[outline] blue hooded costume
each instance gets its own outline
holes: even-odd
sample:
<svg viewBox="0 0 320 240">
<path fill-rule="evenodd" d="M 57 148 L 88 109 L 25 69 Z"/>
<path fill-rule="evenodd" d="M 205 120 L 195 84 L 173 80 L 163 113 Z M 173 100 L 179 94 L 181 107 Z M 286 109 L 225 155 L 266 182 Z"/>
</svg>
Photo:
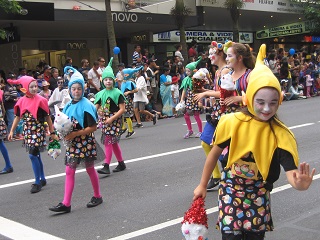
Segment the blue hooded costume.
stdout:
<svg viewBox="0 0 320 240">
<path fill-rule="evenodd" d="M 72 99 L 74 98 L 71 94 L 71 86 L 76 83 L 80 84 L 82 88 L 83 91 L 81 100 L 75 103 L 73 100 L 69 101 L 66 105 L 63 110 L 63 114 L 64 113 L 71 119 L 73 118 L 77 120 L 81 127 L 84 128 L 84 112 L 86 112 L 90 114 L 95 120 L 96 122 L 97 118 L 97 112 L 95 107 L 87 98 L 83 97 L 84 95 L 84 84 L 85 86 L 84 80 L 82 74 L 75 69 L 71 67 L 67 66 L 66 68 L 65 66 L 65 72 L 66 71 L 71 68 L 72 68 L 74 72 L 70 79 L 69 83 L 68 84 L 69 93 Z"/>
<path fill-rule="evenodd" d="M 134 78 L 133 74 L 134 75 L 137 72 L 141 70 L 143 68 L 141 65 L 141 67 L 133 69 L 134 68 L 126 68 L 121 71 L 123 71 L 124 79 L 123 83 L 121 85 L 121 89 L 122 93 L 126 92 L 127 91 L 131 91 L 136 88 L 136 85 L 133 81 L 129 80 Z"/>
</svg>

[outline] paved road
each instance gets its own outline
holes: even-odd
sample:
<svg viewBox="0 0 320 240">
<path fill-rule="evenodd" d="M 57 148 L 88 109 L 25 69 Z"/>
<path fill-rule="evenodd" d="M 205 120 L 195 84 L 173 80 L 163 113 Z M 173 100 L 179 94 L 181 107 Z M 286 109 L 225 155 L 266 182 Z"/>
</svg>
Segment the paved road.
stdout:
<svg viewBox="0 0 320 240">
<path fill-rule="evenodd" d="M 156 126 L 146 122 L 143 129 L 138 129 L 133 139 L 125 139 L 120 142 L 127 165 L 127 170 L 120 173 L 113 173 L 110 177 L 100 178 L 101 190 L 103 195 L 104 203 L 98 207 L 90 209 L 86 208 L 86 204 L 92 196 L 92 191 L 89 179 L 84 169 L 78 169 L 76 176 L 76 183 L 72 201 L 72 213 L 56 215 L 49 211 L 49 207 L 56 204 L 62 200 L 64 188 L 64 165 L 61 157 L 55 161 L 43 154 L 43 157 L 48 183 L 39 194 L 30 194 L 30 186 L 33 180 L 30 160 L 18 141 L 6 143 L 10 153 L 14 169 L 12 174 L 0 176 L 0 239 L 53 239 L 84 240 L 105 239 L 174 240 L 183 238 L 180 229 L 181 218 L 190 205 L 194 189 L 199 182 L 205 158 L 198 139 L 194 138 L 184 140 L 182 137 L 186 130 L 183 118 L 160 120 Z M 310 189 L 306 192 L 299 192 L 288 187 L 284 172 L 276 183 L 272 196 L 272 212 L 276 231 L 267 234 L 267 240 L 299 240 L 320 239 L 319 197 L 320 143 L 320 116 L 319 105 L 320 97 L 312 98 L 313 99 L 284 102 L 279 112 L 280 118 L 291 128 L 297 138 L 301 160 L 308 162 L 318 170 L 316 177 Z M 213 228 L 217 218 L 217 190 L 208 194 L 206 204 L 209 214 L 209 227 L 212 234 L 209 239 L 220 239 L 221 235 Z M 110 167 L 115 168 L 116 162 Z"/>
</svg>

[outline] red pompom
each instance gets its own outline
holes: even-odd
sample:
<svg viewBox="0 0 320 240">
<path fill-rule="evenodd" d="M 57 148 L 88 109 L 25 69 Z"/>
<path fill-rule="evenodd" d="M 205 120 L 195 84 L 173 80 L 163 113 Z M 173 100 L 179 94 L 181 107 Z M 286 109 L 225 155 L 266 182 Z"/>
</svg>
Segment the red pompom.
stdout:
<svg viewBox="0 0 320 240">
<path fill-rule="evenodd" d="M 185 211 L 184 220 L 181 222 L 182 224 L 187 222 L 190 224 L 195 223 L 193 224 L 197 224 L 204 225 L 208 229 L 207 216 L 205 209 L 204 199 L 202 198 L 197 198 L 192 204 L 190 208 L 186 213 Z"/>
</svg>

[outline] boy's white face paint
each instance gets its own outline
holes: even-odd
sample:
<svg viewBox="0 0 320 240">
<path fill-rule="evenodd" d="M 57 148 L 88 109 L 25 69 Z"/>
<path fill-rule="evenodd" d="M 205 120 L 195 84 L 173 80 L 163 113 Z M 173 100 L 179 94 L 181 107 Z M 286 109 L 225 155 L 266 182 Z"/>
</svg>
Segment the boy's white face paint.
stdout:
<svg viewBox="0 0 320 240">
<path fill-rule="evenodd" d="M 279 94 L 277 90 L 273 88 L 267 87 L 268 88 L 263 88 L 257 91 L 257 92 L 254 97 L 254 102 L 253 104 L 255 115 L 259 120 L 263 121 L 267 121 L 276 114 L 277 110 L 279 106 Z"/>
</svg>

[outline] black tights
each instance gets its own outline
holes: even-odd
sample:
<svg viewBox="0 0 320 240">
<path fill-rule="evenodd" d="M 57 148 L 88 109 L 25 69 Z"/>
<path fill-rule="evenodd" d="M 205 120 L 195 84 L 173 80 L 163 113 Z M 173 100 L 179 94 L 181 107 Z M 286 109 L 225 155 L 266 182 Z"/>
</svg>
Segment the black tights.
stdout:
<svg viewBox="0 0 320 240">
<path fill-rule="evenodd" d="M 233 233 L 222 233 L 222 240 L 263 240 L 265 236 L 265 232 L 258 233 L 252 232 L 242 232 L 242 233 L 238 235 L 234 235 Z"/>
</svg>

